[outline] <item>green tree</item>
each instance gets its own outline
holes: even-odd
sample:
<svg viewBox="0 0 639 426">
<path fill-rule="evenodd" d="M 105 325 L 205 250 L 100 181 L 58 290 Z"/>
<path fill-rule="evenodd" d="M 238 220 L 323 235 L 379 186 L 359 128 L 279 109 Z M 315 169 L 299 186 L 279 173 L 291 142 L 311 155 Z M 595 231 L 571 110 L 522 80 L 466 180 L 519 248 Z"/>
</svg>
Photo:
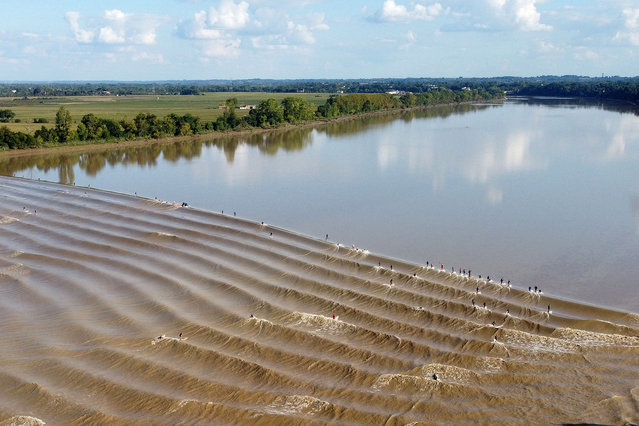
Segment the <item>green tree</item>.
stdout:
<svg viewBox="0 0 639 426">
<path fill-rule="evenodd" d="M 284 118 L 284 109 L 280 107 L 278 101 L 273 98 L 269 98 L 260 102 L 257 107 L 249 112 L 249 116 L 247 118 L 247 123 L 256 127 L 272 127 L 283 122 Z"/>
<path fill-rule="evenodd" d="M 237 98 L 230 98 L 226 100 L 226 108 L 222 115 L 216 122 L 216 129 L 221 130 L 234 129 L 240 124 L 241 120 L 237 115 L 235 110 L 237 106 L 238 102 Z"/>
<path fill-rule="evenodd" d="M 80 122 L 77 127 L 77 131 L 78 139 L 82 141 L 85 141 L 88 137 L 88 131 L 86 126 L 84 123 Z"/>
<path fill-rule="evenodd" d="M 406 93 L 400 96 L 400 101 L 404 107 L 410 107 L 416 105 L 417 98 L 416 97 L 413 93 Z"/>
<path fill-rule="evenodd" d="M 315 115 L 315 108 L 306 100 L 300 97 L 286 97 L 280 102 L 283 109 L 283 116 L 285 121 L 292 123 L 313 119 Z"/>
<path fill-rule="evenodd" d="M 99 136 L 100 121 L 100 120 L 94 113 L 90 113 L 83 116 L 81 120 L 82 124 L 86 127 L 87 135 L 87 139 L 92 140 L 97 139 Z"/>
<path fill-rule="evenodd" d="M 70 112 L 61 106 L 56 114 L 56 123 L 55 128 L 60 142 L 64 143 L 68 140 L 71 133 L 71 128 L 72 120 Z"/>
<path fill-rule="evenodd" d="M 0 110 L 0 122 L 9 122 L 14 116 L 15 118 L 15 113 L 9 109 L 2 109 L 4 110 Z"/>
</svg>

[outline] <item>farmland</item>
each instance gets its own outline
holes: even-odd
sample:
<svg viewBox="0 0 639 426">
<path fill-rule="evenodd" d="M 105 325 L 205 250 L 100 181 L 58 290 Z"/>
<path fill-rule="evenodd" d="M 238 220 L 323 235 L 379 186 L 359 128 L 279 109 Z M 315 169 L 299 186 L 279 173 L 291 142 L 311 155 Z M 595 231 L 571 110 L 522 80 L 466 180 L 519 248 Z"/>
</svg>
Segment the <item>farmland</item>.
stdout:
<svg viewBox="0 0 639 426">
<path fill-rule="evenodd" d="M 228 99 L 233 98 L 238 98 L 238 105 L 253 105 L 271 97 L 280 100 L 289 96 L 300 97 L 317 106 L 325 103 L 330 94 L 324 93 L 280 93 L 258 92 L 214 92 L 197 95 L 167 95 L 85 96 L 34 98 L 0 98 L 0 109 L 11 109 L 15 114 L 15 118 L 9 123 L 2 123 L 14 131 L 32 133 L 43 125 L 47 127 L 54 127 L 56 113 L 61 106 L 65 107 L 71 114 L 74 123 L 78 123 L 84 115 L 92 113 L 99 117 L 117 120 L 126 119 L 132 120 L 139 112 L 154 114 L 160 118 L 172 113 L 180 115 L 189 113 L 200 118 L 205 121 L 215 121 L 224 111 L 218 107 Z M 249 110 L 238 110 L 238 115 L 242 116 L 247 114 Z M 44 118 L 48 123 L 34 123 L 34 120 Z"/>
</svg>

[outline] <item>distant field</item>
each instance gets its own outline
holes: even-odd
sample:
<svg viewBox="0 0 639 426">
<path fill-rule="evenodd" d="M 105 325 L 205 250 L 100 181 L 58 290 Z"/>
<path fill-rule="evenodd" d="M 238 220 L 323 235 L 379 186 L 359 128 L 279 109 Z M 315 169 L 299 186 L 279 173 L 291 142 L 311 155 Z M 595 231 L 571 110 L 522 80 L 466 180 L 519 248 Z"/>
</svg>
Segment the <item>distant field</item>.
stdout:
<svg viewBox="0 0 639 426">
<path fill-rule="evenodd" d="M 240 105 L 247 104 L 256 104 L 267 98 L 282 99 L 289 96 L 302 97 L 317 105 L 323 104 L 330 95 L 325 93 L 276 93 L 254 92 L 216 92 L 199 95 L 158 95 L 104 96 L 85 96 L 23 99 L 19 98 L 0 98 L 0 109 L 10 109 L 16 114 L 14 119 L 20 119 L 21 123 L 0 123 L 0 126 L 7 125 L 11 130 L 32 133 L 43 125 L 50 127 L 54 125 L 56 113 L 61 105 L 69 110 L 73 119 L 77 124 L 85 114 L 92 113 L 99 117 L 108 118 L 119 120 L 123 118 L 131 119 L 141 112 L 154 114 L 161 118 L 171 113 L 182 115 L 188 113 L 199 117 L 206 122 L 214 120 L 223 112 L 218 106 L 227 99 L 234 97 L 238 99 Z M 48 120 L 48 124 L 33 123 L 34 118 L 44 118 Z M 238 115 L 248 114 L 248 110 L 239 110 Z"/>
</svg>

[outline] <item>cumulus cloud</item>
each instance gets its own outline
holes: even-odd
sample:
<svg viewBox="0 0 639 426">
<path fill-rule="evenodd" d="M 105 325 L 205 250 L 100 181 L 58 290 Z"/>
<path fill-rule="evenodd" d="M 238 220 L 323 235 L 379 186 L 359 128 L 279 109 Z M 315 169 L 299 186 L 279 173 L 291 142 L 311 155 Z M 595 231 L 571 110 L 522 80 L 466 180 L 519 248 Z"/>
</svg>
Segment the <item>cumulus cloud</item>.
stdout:
<svg viewBox="0 0 639 426">
<path fill-rule="evenodd" d="M 542 23 L 542 16 L 537 7 L 538 0 L 478 0 L 470 2 L 466 0 L 448 0 L 452 9 L 449 14 L 455 20 L 443 26 L 443 31 L 475 31 L 516 30 L 529 32 L 536 31 L 551 31 L 552 26 Z"/>
<path fill-rule="evenodd" d="M 222 34 L 220 30 L 211 28 L 208 25 L 208 16 L 206 11 L 201 11 L 194 14 L 194 16 L 192 20 L 180 23 L 178 27 L 178 34 L 183 37 L 189 39 L 211 40 L 220 38 Z"/>
<path fill-rule="evenodd" d="M 536 7 L 536 0 L 487 0 L 492 7 L 503 19 L 510 20 L 515 23 L 518 28 L 524 31 L 543 31 L 552 30 L 551 26 L 540 23 L 541 16 Z"/>
<path fill-rule="evenodd" d="M 212 7 L 208 11 L 204 10 L 195 13 L 192 19 L 178 23 L 177 34 L 186 39 L 197 40 L 202 54 L 206 57 L 230 57 L 238 55 L 242 40 L 236 36 L 236 32 L 246 26 L 250 21 L 249 4 L 244 1 L 236 3 L 232 0 L 225 0 L 216 8 Z"/>
<path fill-rule="evenodd" d="M 226 29 L 237 29 L 245 27 L 249 20 L 249 5 L 245 0 L 237 4 L 232 0 L 225 0 L 220 4 L 219 8 L 211 8 L 209 12 L 209 22 L 211 26 Z"/>
<path fill-rule="evenodd" d="M 619 31 L 615 34 L 614 40 L 619 41 L 627 40 L 631 45 L 639 46 L 639 8 L 627 8 L 622 11 L 624 18 L 624 31 Z"/>
<path fill-rule="evenodd" d="M 326 16 L 322 13 L 311 13 L 301 17 L 292 18 L 288 15 L 282 16 L 281 12 L 277 10 L 269 8 L 260 8 L 256 13 L 256 18 L 254 22 L 254 28 L 259 34 L 251 38 L 252 46 L 257 49 L 286 49 L 298 46 L 307 46 L 316 43 L 316 32 L 328 30 L 330 27 L 324 20 Z"/>
<path fill-rule="evenodd" d="M 89 30 L 85 30 L 80 28 L 79 21 L 80 14 L 76 11 L 69 11 L 64 15 L 71 28 L 74 33 L 75 40 L 80 43 L 92 43 L 94 36 L 94 32 Z"/>
<path fill-rule="evenodd" d="M 102 27 L 99 32 L 98 39 L 101 42 L 109 44 L 114 43 L 124 43 L 126 39 L 123 29 L 119 28 L 107 27 Z"/>
<path fill-rule="evenodd" d="M 148 15 L 139 15 L 126 13 L 118 9 L 106 10 L 102 18 L 98 19 L 96 28 L 90 29 L 81 28 L 79 21 L 80 16 L 79 12 L 69 11 L 64 15 L 74 33 L 75 40 L 80 43 L 91 43 L 95 41 L 106 44 L 136 44 L 147 45 L 154 44 L 156 40 L 156 30 L 159 25 L 161 20 Z"/>
<path fill-rule="evenodd" d="M 375 15 L 376 20 L 383 22 L 406 22 L 416 20 L 422 20 L 427 21 L 432 20 L 444 12 L 444 8 L 440 3 L 436 3 L 428 5 L 424 5 L 419 3 L 412 4 L 412 8 L 409 8 L 404 5 L 396 3 L 395 0 L 386 0 L 383 4 L 381 9 Z"/>
</svg>

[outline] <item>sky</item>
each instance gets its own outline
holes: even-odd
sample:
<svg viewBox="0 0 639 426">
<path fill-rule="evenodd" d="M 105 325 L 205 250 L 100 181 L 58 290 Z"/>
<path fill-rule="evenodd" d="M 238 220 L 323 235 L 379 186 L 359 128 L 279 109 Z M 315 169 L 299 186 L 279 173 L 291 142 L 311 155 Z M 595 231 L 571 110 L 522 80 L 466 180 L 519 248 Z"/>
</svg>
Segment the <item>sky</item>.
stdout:
<svg viewBox="0 0 639 426">
<path fill-rule="evenodd" d="M 129 81 L 229 79 L 361 79 L 365 78 L 537 76 L 542 75 L 639 76 L 639 0 L 276 0 L 27 0 L 2 2 L 0 26 L 0 81 L 27 81 L 112 80 Z"/>
</svg>

